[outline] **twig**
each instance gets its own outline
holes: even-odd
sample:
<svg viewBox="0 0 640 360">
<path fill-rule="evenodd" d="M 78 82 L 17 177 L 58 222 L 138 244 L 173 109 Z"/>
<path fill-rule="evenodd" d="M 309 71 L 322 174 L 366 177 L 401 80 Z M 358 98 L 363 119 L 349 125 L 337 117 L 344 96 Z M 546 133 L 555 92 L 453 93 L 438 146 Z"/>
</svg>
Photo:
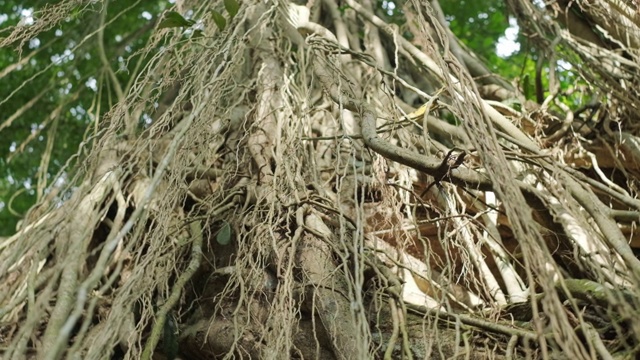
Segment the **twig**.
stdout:
<svg viewBox="0 0 640 360">
<path fill-rule="evenodd" d="M 466 151 L 463 151 L 456 156 L 452 156 L 452 154 L 455 149 L 451 149 L 446 155 L 440 165 L 436 170 L 432 176 L 434 177 L 434 181 L 427 186 L 420 196 L 422 198 L 434 184 L 440 186 L 441 181 L 450 174 L 451 170 L 458 168 L 462 163 L 466 155 Z"/>
</svg>

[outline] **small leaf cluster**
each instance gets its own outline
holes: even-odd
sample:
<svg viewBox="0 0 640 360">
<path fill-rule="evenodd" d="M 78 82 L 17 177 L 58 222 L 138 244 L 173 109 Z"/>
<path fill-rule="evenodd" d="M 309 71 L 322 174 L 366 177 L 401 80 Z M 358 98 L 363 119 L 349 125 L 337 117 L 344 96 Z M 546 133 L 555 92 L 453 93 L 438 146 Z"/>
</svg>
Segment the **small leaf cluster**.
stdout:
<svg viewBox="0 0 640 360">
<path fill-rule="evenodd" d="M 239 8 L 239 3 L 235 0 L 224 0 L 224 6 L 229 16 L 229 22 L 233 21 L 232 20 L 238 12 Z M 227 22 L 224 16 L 220 13 L 212 9 L 212 17 L 214 22 L 221 32 L 225 29 Z"/>
<path fill-rule="evenodd" d="M 224 30 L 228 22 L 232 21 L 237 14 L 239 10 L 240 5 L 237 0 L 224 0 L 224 5 L 225 9 L 228 14 L 228 21 L 227 20 L 224 15 L 217 11 L 213 10 L 211 14 L 214 22 L 220 31 Z M 195 20 L 186 19 L 176 11 L 169 11 L 165 13 L 163 18 L 159 25 L 159 29 L 166 28 L 177 28 L 182 27 L 187 28 L 196 24 Z"/>
</svg>

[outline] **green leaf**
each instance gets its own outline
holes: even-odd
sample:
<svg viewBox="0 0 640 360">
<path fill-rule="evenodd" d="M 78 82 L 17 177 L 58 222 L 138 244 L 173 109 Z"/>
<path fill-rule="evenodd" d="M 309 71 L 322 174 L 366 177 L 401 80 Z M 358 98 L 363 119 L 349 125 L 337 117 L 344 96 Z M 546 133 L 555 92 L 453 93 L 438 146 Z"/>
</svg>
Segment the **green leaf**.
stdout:
<svg viewBox="0 0 640 360">
<path fill-rule="evenodd" d="M 227 245 L 230 243 L 231 239 L 231 228 L 229 224 L 230 223 L 224 222 L 224 224 L 220 230 L 219 231 L 216 237 L 216 241 L 221 245 Z"/>
<path fill-rule="evenodd" d="M 218 12 L 214 10 L 212 10 L 212 16 L 213 20 L 221 32 L 222 31 L 223 31 L 226 25 L 226 20 L 223 15 Z"/>
<path fill-rule="evenodd" d="M 338 10 L 343 16 L 346 10 L 352 8 L 349 5 L 345 4 L 343 5 L 342 5 L 338 7 Z"/>
<path fill-rule="evenodd" d="M 236 14 L 238 13 L 239 7 L 239 3 L 235 0 L 224 0 L 224 4 L 225 8 L 229 14 L 230 15 L 230 19 L 233 19 Z"/>
<path fill-rule="evenodd" d="M 165 13 L 163 18 L 159 25 L 160 29 L 164 28 L 187 27 L 194 25 L 195 21 L 186 19 L 181 15 L 177 12 L 173 11 L 169 11 Z"/>
<path fill-rule="evenodd" d="M 191 39 L 196 39 L 204 36 L 204 35 L 203 31 L 198 29 L 199 30 L 195 30 L 191 36 Z"/>
<path fill-rule="evenodd" d="M 173 317 L 170 313 L 166 315 L 165 320 L 163 335 L 163 339 L 162 346 L 164 354 L 166 355 L 168 359 L 174 359 L 177 357 L 179 350 L 179 346 L 177 332 L 177 326 Z"/>
<path fill-rule="evenodd" d="M 523 84 L 522 86 L 525 98 L 526 99 L 530 99 L 530 78 L 529 74 L 525 74 L 523 78 Z"/>
</svg>

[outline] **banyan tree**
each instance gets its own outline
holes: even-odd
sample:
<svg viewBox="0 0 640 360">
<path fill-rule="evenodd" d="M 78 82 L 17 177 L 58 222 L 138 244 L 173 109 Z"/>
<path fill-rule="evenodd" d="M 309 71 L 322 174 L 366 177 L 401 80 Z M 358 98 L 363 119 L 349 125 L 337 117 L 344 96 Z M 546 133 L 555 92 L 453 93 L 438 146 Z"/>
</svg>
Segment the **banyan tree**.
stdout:
<svg viewBox="0 0 640 360">
<path fill-rule="evenodd" d="M 92 1 L 36 1 L 33 7 L 2 1 L 0 132 L 2 148 L 0 198 L 4 237 L 0 239 L 0 359 L 634 359 L 640 347 L 639 177 L 640 171 L 640 14 L 637 0 L 465 1 L 274 0 Z M 495 43 L 507 27 L 517 28 L 519 51 L 498 57 Z"/>
</svg>

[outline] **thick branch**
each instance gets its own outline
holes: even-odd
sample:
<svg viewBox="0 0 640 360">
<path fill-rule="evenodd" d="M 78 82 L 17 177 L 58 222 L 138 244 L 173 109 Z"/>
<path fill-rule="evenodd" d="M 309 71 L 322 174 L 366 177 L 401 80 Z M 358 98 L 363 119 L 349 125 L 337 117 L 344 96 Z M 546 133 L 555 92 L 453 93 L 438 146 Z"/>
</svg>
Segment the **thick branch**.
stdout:
<svg viewBox="0 0 640 360">
<path fill-rule="evenodd" d="M 314 61 L 314 68 L 315 72 L 325 89 L 334 101 L 352 112 L 361 114 L 362 119 L 361 130 L 365 144 L 384 157 L 428 174 L 436 178 L 442 178 L 456 184 L 484 189 L 491 189 L 491 183 L 486 175 L 461 167 L 451 170 L 447 176 L 442 177 L 441 160 L 436 157 L 418 153 L 392 144 L 380 138 L 376 130 L 376 114 L 366 105 L 354 99 L 351 94 L 340 94 L 337 85 L 334 81 L 334 75 L 330 73 L 326 66 L 321 65 L 319 61 Z M 320 52 L 316 56 L 321 57 Z"/>
</svg>

